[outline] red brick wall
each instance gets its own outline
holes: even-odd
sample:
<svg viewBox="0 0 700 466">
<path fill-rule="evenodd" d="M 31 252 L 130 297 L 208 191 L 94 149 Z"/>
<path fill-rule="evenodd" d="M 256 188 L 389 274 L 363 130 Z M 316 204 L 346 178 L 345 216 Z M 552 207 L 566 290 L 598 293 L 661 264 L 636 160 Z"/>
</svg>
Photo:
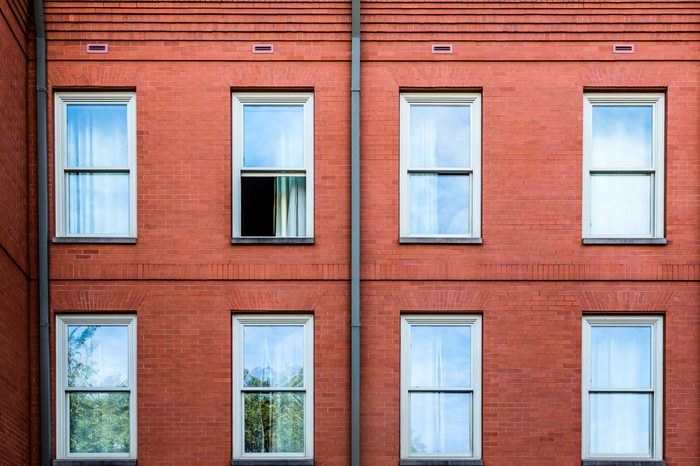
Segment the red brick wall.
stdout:
<svg viewBox="0 0 700 466">
<path fill-rule="evenodd" d="M 29 427 L 29 286 L 27 223 L 28 209 L 27 137 L 27 98 L 26 91 L 27 69 L 27 46 L 26 27 L 27 3 L 22 1 L 1 1 L 0 6 L 0 121 L 0 139 L 2 146 L 0 157 L 0 274 L 2 278 L 0 286 L 0 440 L 0 465 L 20 465 L 29 463 L 30 436 Z"/>
<path fill-rule="evenodd" d="M 362 465 L 397 465 L 399 453 L 399 328 L 401 312 L 482 312 L 484 320 L 483 375 L 483 456 L 488 465 L 581 463 L 581 317 L 584 312 L 659 312 L 665 314 L 665 458 L 671 466 L 700 463 L 700 396 L 695 388 L 700 372 L 700 186 L 700 126 L 697 9 L 684 2 L 601 2 L 582 7 L 580 2 L 435 2 L 423 4 L 365 1 L 363 5 L 362 142 L 362 315 Z M 138 314 L 138 384 L 139 464 L 226 464 L 231 455 L 231 313 L 238 311 L 307 311 L 315 314 L 315 456 L 318 466 L 349 464 L 349 162 L 350 2 L 272 2 L 263 7 L 253 2 L 46 3 L 50 89 L 131 88 L 136 90 L 138 131 L 138 243 L 134 245 L 51 245 L 51 311 L 130 311 Z M 585 88 L 667 88 L 666 211 L 667 246 L 581 246 L 582 97 Z M 314 89 L 315 101 L 315 244 L 311 246 L 231 246 L 231 88 Z M 403 89 L 481 89 L 483 97 L 482 246 L 398 245 L 399 92 Z M 615 43 L 636 43 L 636 54 L 613 55 L 610 48 Z M 85 43 L 109 43 L 108 55 L 86 55 Z M 252 55 L 252 43 L 275 43 L 274 55 Z M 430 43 L 453 43 L 452 55 L 431 55 Z M 53 184 L 50 188 L 51 224 L 53 220 Z"/>
</svg>

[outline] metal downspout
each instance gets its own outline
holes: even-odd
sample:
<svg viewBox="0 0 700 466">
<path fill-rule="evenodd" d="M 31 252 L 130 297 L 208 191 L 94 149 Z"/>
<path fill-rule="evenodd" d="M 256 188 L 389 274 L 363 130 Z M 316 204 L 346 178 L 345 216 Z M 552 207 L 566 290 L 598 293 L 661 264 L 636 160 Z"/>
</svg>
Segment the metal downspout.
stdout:
<svg viewBox="0 0 700 466">
<path fill-rule="evenodd" d="M 351 102 L 351 466 L 360 466 L 360 52 L 361 0 L 352 0 Z"/>
<path fill-rule="evenodd" d="M 50 365 L 49 289 L 48 254 L 48 170 L 47 125 L 46 51 L 45 26 L 43 4 L 43 0 L 33 0 L 33 6 L 35 19 L 36 63 L 36 92 L 37 106 L 36 110 L 38 186 L 38 245 L 39 249 L 38 262 L 39 309 L 40 377 L 40 422 L 41 466 L 49 466 L 51 461 L 51 449 L 52 439 Z"/>
</svg>

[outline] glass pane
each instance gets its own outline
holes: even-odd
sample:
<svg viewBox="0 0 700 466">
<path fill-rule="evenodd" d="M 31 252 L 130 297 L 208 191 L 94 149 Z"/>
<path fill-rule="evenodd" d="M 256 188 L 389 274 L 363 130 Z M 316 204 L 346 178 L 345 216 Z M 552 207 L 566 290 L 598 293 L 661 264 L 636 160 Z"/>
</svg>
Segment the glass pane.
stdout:
<svg viewBox="0 0 700 466">
<path fill-rule="evenodd" d="M 128 326 L 81 326 L 69 325 L 67 333 L 68 361 L 68 387 L 101 387 L 105 388 L 128 387 Z"/>
<path fill-rule="evenodd" d="M 471 455 L 472 451 L 471 415 L 472 395 L 465 393 L 410 393 L 411 413 L 411 453 L 447 453 Z"/>
<path fill-rule="evenodd" d="M 591 329 L 591 387 L 604 389 L 611 388 L 651 388 L 652 373 L 651 350 L 651 327 L 612 326 L 608 327 L 594 326 Z"/>
<path fill-rule="evenodd" d="M 471 387 L 471 326 L 430 326 L 416 325 L 411 327 L 411 387 Z"/>
<path fill-rule="evenodd" d="M 304 326 L 256 326 L 250 325 L 244 327 L 243 333 L 244 343 L 244 385 L 248 387 L 304 387 Z"/>
<path fill-rule="evenodd" d="M 69 167 L 128 167 L 127 105 L 123 104 L 92 104 L 88 105 L 68 104 L 66 112 L 67 124 L 66 134 L 67 150 L 67 162 Z"/>
<path fill-rule="evenodd" d="M 608 235 L 625 236 L 649 236 L 652 232 L 652 175 L 591 175 L 591 194 L 590 231 L 593 236 L 604 236 Z"/>
<path fill-rule="evenodd" d="M 592 116 L 592 167 L 599 168 L 652 168 L 652 131 L 653 117 L 652 106 L 594 106 Z"/>
<path fill-rule="evenodd" d="M 651 417 L 652 396 L 648 394 L 590 394 L 590 455 L 603 455 L 607 454 L 622 455 L 651 455 Z"/>
<path fill-rule="evenodd" d="M 470 109 L 468 105 L 411 105 L 410 110 L 410 168 L 419 168 L 452 167 L 466 168 L 470 167 Z"/>
<path fill-rule="evenodd" d="M 245 105 L 243 111 L 243 167 L 251 167 L 304 168 L 304 110 L 302 105 Z"/>
<path fill-rule="evenodd" d="M 424 174 L 409 174 L 409 222 L 410 234 L 432 234 L 467 235 L 471 232 L 470 193 L 471 195 L 470 184 L 471 179 L 469 175 L 458 175 Z"/>
<path fill-rule="evenodd" d="M 70 430 L 69 449 L 71 453 L 129 453 L 129 394 L 121 392 L 116 393 L 76 392 L 69 394 L 70 418 Z"/>
<path fill-rule="evenodd" d="M 306 237 L 306 177 L 277 176 L 265 177 L 248 177 L 244 176 L 241 180 L 241 236 Z"/>
<path fill-rule="evenodd" d="M 129 174 L 89 173 L 70 173 L 68 177 L 68 234 L 115 235 L 129 235 L 130 224 L 129 211 Z"/>
<path fill-rule="evenodd" d="M 304 393 L 269 392 L 267 393 L 244 393 L 244 449 L 246 453 L 304 453 Z"/>
</svg>

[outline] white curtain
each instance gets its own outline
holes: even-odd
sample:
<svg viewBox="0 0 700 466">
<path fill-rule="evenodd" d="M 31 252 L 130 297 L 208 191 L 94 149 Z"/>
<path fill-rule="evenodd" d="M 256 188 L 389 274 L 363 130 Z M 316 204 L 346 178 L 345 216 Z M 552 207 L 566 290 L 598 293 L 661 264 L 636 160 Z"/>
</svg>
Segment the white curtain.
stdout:
<svg viewBox="0 0 700 466">
<path fill-rule="evenodd" d="M 93 190 L 93 176 L 70 175 L 70 180 L 66 180 L 69 185 L 69 216 L 69 234 L 88 234 L 95 232 L 95 209 L 91 208 L 88 196 Z M 68 121 L 67 141 L 68 155 L 67 165 L 74 167 L 88 167 L 93 166 L 93 112 L 88 111 L 84 112 L 75 112 Z"/>
<path fill-rule="evenodd" d="M 438 232 L 439 225 L 438 212 L 438 174 L 411 174 L 409 178 L 409 186 L 410 198 L 409 207 L 410 231 L 414 234 L 433 234 Z M 411 141 L 411 168 L 434 168 L 437 162 L 437 131 L 435 119 L 424 116 L 420 123 L 412 128 Z"/>
<path fill-rule="evenodd" d="M 306 236 L 306 205 L 305 178 L 296 176 L 278 176 L 275 183 L 274 218 L 275 225 L 274 236 L 279 237 L 287 237 Z M 285 168 L 293 165 L 292 154 L 292 139 L 288 134 L 284 134 L 277 143 L 277 166 Z"/>
</svg>

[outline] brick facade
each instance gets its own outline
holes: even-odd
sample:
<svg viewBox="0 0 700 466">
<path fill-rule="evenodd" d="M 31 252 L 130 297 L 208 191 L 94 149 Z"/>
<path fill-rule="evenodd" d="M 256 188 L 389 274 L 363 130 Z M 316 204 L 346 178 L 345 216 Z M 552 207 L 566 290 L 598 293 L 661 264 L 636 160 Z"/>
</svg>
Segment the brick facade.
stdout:
<svg viewBox="0 0 700 466">
<path fill-rule="evenodd" d="M 415 3 L 363 1 L 361 134 L 362 158 L 362 387 L 361 430 L 363 466 L 398 465 L 400 436 L 400 317 L 402 313 L 480 313 L 483 317 L 483 458 L 486 465 L 575 465 L 581 461 L 581 323 L 583 314 L 662 314 L 665 326 L 664 458 L 669 466 L 700 463 L 700 284 L 700 74 L 696 4 L 680 2 L 545 2 Z M 50 245 L 50 317 L 66 312 L 129 312 L 138 315 L 138 461 L 140 465 L 225 465 L 231 460 L 231 315 L 240 312 L 309 312 L 315 317 L 315 464 L 344 466 L 350 463 L 350 92 L 350 2 L 152 2 L 114 3 L 49 1 L 45 3 L 48 35 L 50 234 L 54 236 L 53 91 L 130 89 L 137 95 L 138 239 L 136 245 L 56 244 Z M 3 99 L 3 140 L 13 141 L 0 173 L 2 277 L 14 286 L 0 288 L 3 318 L 0 336 L 0 436 L 0 464 L 27 464 L 38 464 L 38 381 L 36 324 L 29 284 L 36 187 L 32 96 L 27 94 L 33 44 L 27 41 L 27 6 L 4 0 L 0 28 L 3 63 L 0 82 L 12 85 L 11 100 Z M 585 246 L 581 244 L 583 92 L 597 89 L 660 90 L 666 93 L 666 246 Z M 231 91 L 252 89 L 314 91 L 315 229 L 313 245 L 231 245 Z M 399 93 L 408 90 L 469 90 L 482 94 L 482 245 L 399 244 Z M 252 43 L 274 43 L 274 54 L 251 54 Z M 613 43 L 635 43 L 635 54 L 612 54 Z M 85 54 L 87 43 L 108 43 L 108 54 Z M 432 43 L 453 43 L 453 54 L 431 54 Z"/>
</svg>

